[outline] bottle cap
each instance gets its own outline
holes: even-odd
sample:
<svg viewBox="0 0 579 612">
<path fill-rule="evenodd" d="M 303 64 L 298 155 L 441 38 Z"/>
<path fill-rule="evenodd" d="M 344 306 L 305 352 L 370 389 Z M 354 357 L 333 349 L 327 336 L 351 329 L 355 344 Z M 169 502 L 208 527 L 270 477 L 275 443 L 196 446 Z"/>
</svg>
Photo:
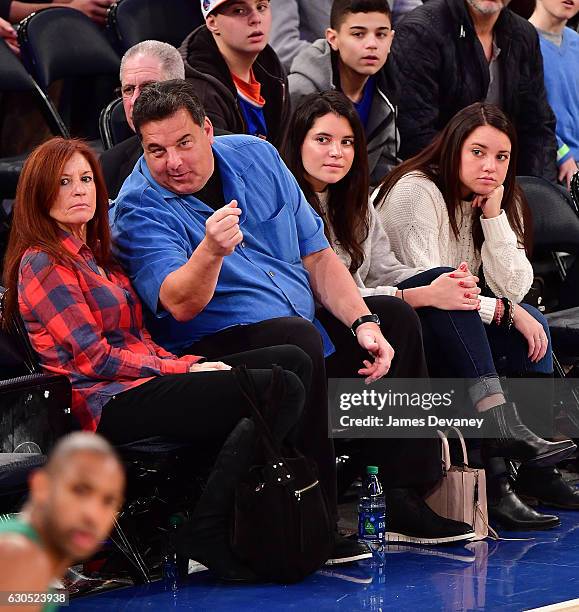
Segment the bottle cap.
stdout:
<svg viewBox="0 0 579 612">
<path fill-rule="evenodd" d="M 379 471 L 378 467 L 376 466 L 367 466 L 366 470 L 367 472 L 367 474 L 373 475 L 377 475 Z"/>
<path fill-rule="evenodd" d="M 176 527 L 180 525 L 184 522 L 184 518 L 182 515 L 178 514 L 174 514 L 170 516 L 169 521 L 169 526 L 172 527 Z"/>
</svg>

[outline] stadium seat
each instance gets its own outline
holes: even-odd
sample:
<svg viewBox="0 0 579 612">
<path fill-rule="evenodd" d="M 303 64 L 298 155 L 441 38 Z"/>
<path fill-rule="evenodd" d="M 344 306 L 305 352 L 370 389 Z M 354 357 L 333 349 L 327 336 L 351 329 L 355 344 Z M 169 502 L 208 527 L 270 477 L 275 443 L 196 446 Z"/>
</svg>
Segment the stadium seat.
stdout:
<svg viewBox="0 0 579 612">
<path fill-rule="evenodd" d="M 570 258 L 577 262 L 579 254 L 579 219 L 572 199 L 567 191 L 539 177 L 518 177 L 518 181 L 524 192 L 530 207 L 533 217 L 534 253 L 533 260 L 534 268 L 539 258 L 546 256 L 551 257 L 563 289 L 567 280 Z M 562 309 L 556 306 L 551 310 L 560 311 L 545 314 L 550 326 L 554 349 L 563 363 L 574 364 L 579 358 L 579 308 Z"/>
<path fill-rule="evenodd" d="M 71 415 L 71 386 L 67 377 L 60 375 L 43 373 L 32 348 L 22 323 L 18 317 L 7 329 L 0 327 L 0 452 L 18 452 L 20 446 L 31 443 L 37 446 L 41 452 L 47 453 L 61 436 L 78 427 Z M 2 308 L 5 289 L 0 286 L 0 322 L 2 318 Z"/>
<path fill-rule="evenodd" d="M 0 39 L 0 95 L 17 93 L 29 96 L 34 102 L 45 121 L 49 131 L 53 135 L 68 136 L 68 131 L 53 105 L 42 90 L 2 39 Z M 18 156 L 0 157 L 0 200 L 14 197 L 20 172 L 27 153 Z M 0 249 L 1 254 L 4 249 Z"/>
<path fill-rule="evenodd" d="M 10 514 L 20 507 L 27 494 L 27 485 L 28 479 L 32 471 L 44 465 L 46 461 L 46 455 L 36 452 L 20 452 L 18 453 L 0 453 L 0 523 L 2 520 L 2 515 Z"/>
<path fill-rule="evenodd" d="M 122 102 L 122 98 L 117 98 L 107 105 L 101 113 L 99 121 L 99 128 L 102 141 L 105 149 L 109 149 L 121 142 L 134 135 L 134 133 L 129 126 L 126 119 Z"/>
<path fill-rule="evenodd" d="M 564 188 L 554 185 L 542 177 L 520 176 L 516 178 L 524 192 L 532 212 L 535 249 L 548 250 L 554 248 L 571 253 L 578 252 L 579 248 L 579 220 L 575 204 L 569 193 Z"/>
<path fill-rule="evenodd" d="M 92 20 L 79 11 L 71 8 L 53 7 L 34 13 L 21 22 L 18 34 L 23 62 L 45 92 L 52 92 L 51 85 L 62 80 L 62 89 L 54 96 L 58 98 L 57 106 L 72 135 L 98 141 L 98 121 L 101 109 L 114 97 L 114 89 L 118 82 L 120 59 L 104 34 Z"/>
<path fill-rule="evenodd" d="M 573 176 L 571 180 L 570 186 L 570 190 L 571 198 L 574 204 L 575 210 L 579 211 L 579 169 Z"/>
<path fill-rule="evenodd" d="M 119 0 L 109 8 L 107 27 L 116 41 L 121 54 L 139 42 L 146 40 L 158 40 L 179 47 L 181 43 L 190 32 L 203 23 L 199 2 L 195 0 Z"/>
<path fill-rule="evenodd" d="M 533 216 L 533 250 L 532 261 L 536 277 L 544 287 L 543 302 L 547 312 L 569 308 L 579 305 L 573 295 L 572 279 L 577 277 L 575 271 L 579 265 L 579 215 L 574 201 L 566 190 L 538 177 L 518 177 L 518 181 L 526 196 Z"/>
</svg>

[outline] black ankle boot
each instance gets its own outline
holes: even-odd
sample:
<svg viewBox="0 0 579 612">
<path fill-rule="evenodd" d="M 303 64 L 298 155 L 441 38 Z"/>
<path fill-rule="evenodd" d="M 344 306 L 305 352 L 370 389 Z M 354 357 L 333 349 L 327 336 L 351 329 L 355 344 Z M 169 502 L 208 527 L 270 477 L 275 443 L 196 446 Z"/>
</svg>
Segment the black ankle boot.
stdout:
<svg viewBox="0 0 579 612">
<path fill-rule="evenodd" d="M 502 457 L 519 461 L 529 467 L 542 467 L 554 465 L 571 454 L 576 450 L 576 446 L 570 439 L 558 442 L 549 442 L 537 436 L 522 423 L 513 403 L 504 403 L 481 414 L 483 418 L 481 454 L 484 462 L 493 457 Z"/>
<path fill-rule="evenodd" d="M 434 512 L 426 503 L 419 494 L 412 489 L 385 489 L 386 511 L 386 542 L 408 542 L 418 544 L 441 544 L 472 539 L 475 535 L 473 528 L 467 524 L 442 517 Z"/>
<path fill-rule="evenodd" d="M 234 555 L 230 546 L 230 522 L 236 484 L 249 467 L 255 441 L 255 428 L 252 420 L 243 418 L 231 433 L 220 452 L 202 495 L 196 507 L 191 520 L 180 528 L 177 535 L 177 553 L 188 559 L 194 559 L 207 567 L 221 580 L 233 582 L 258 582 L 259 578 Z"/>
<path fill-rule="evenodd" d="M 560 522 L 558 516 L 542 514 L 527 506 L 514 492 L 507 477 L 503 476 L 492 480 L 488 492 L 488 511 L 491 522 L 498 528 L 504 528 L 508 530 L 544 530 L 559 526 Z"/>
<path fill-rule="evenodd" d="M 531 506 L 539 504 L 560 509 L 573 510 L 579 510 L 579 491 L 566 482 L 559 471 L 555 468 L 543 468 L 539 469 L 520 469 L 514 486 L 518 496 Z"/>
</svg>

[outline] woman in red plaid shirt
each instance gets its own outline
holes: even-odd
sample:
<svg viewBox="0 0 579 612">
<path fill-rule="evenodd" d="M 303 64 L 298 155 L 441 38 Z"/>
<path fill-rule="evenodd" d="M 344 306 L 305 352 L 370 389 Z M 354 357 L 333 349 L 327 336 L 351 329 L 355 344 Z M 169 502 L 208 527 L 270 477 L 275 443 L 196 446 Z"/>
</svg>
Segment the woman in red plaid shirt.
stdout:
<svg viewBox="0 0 579 612">
<path fill-rule="evenodd" d="M 72 410 L 83 429 L 101 432 L 116 445 L 158 435 L 182 441 L 214 440 L 217 449 L 248 411 L 230 367 L 241 363 L 250 367 L 259 394 L 265 397 L 272 378 L 271 364 L 283 365 L 286 389 L 274 430 L 280 441 L 296 429 L 310 382 L 311 362 L 305 352 L 294 346 L 280 346 L 223 357 L 223 361 L 208 362 L 197 356 L 175 356 L 154 343 L 143 325 L 142 306 L 129 281 L 111 255 L 108 216 L 108 199 L 99 164 L 89 147 L 80 140 L 55 138 L 38 147 L 25 163 L 17 190 L 12 229 L 5 262 L 4 277 L 8 291 L 5 311 L 7 319 L 19 311 L 44 370 L 68 376 L 72 385 Z M 193 526 L 186 526 L 179 539 L 187 549 L 181 552 L 213 569 L 222 579 L 249 580 L 252 574 L 233 557 L 227 541 L 227 514 L 230 509 L 234 483 L 223 468 L 218 482 L 209 482 L 195 512 Z M 325 406 L 320 406 L 320 435 L 327 436 Z"/>
</svg>

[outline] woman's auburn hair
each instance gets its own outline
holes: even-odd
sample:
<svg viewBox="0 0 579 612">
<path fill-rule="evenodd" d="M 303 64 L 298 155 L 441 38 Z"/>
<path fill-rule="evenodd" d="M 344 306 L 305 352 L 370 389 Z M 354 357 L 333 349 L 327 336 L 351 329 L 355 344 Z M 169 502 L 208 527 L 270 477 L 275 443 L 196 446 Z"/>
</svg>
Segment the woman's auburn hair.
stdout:
<svg viewBox="0 0 579 612">
<path fill-rule="evenodd" d="M 4 300 L 3 324 L 7 325 L 18 309 L 17 287 L 20 264 L 24 253 L 30 248 L 36 248 L 46 253 L 58 263 L 72 263 L 73 257 L 63 246 L 61 231 L 55 220 L 50 215 L 50 211 L 57 198 L 64 166 L 78 152 L 87 160 L 93 174 L 96 191 L 96 208 L 94 217 L 87 223 L 86 244 L 92 251 L 98 264 L 103 267 L 112 266 L 110 230 L 108 216 L 108 194 L 100 165 L 95 154 L 85 142 L 79 139 L 55 137 L 38 146 L 28 157 L 22 169 L 17 188 L 10 234 L 4 261 L 3 282 L 7 290 Z"/>
<path fill-rule="evenodd" d="M 351 259 L 350 271 L 355 272 L 364 261 L 364 251 L 362 245 L 369 233 L 368 203 L 369 177 L 367 147 L 364 130 L 355 107 L 345 95 L 337 91 L 328 91 L 308 95 L 301 99 L 292 116 L 282 148 L 282 156 L 288 167 L 295 177 L 308 202 L 323 219 L 326 236 L 330 242 L 330 224 L 337 241 Z M 330 113 L 346 119 L 350 124 L 354 138 L 354 158 L 352 166 L 348 174 L 335 184 L 328 185 L 327 221 L 321 209 L 320 201 L 312 186 L 307 180 L 301 152 L 307 134 L 317 120 Z"/>
<path fill-rule="evenodd" d="M 405 161 L 391 171 L 383 180 L 374 204 L 379 206 L 402 177 L 412 172 L 420 172 L 434 182 L 442 194 L 446 205 L 452 230 L 457 239 L 459 234 L 458 221 L 458 211 L 461 205 L 460 165 L 463 144 L 472 132 L 479 127 L 490 126 L 502 132 L 510 139 L 511 151 L 508 168 L 504 183 L 504 193 L 501 206 L 520 244 L 524 245 L 527 255 L 532 253 L 532 216 L 526 199 L 516 180 L 517 152 L 517 136 L 514 126 L 501 109 L 494 105 L 479 102 L 466 107 L 457 113 L 435 139 L 423 151 Z M 481 223 L 473 223 L 472 234 L 475 247 L 479 253 L 484 240 Z M 477 211 L 477 220 L 482 214 L 480 207 Z"/>
</svg>

